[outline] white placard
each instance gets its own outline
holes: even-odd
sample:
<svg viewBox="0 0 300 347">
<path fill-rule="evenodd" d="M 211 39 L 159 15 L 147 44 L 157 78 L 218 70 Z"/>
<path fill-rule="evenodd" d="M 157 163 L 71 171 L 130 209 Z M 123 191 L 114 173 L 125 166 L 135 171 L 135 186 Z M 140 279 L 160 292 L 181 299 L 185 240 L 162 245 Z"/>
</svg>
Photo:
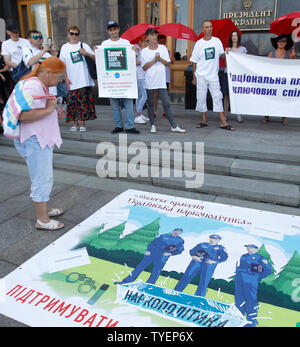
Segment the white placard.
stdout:
<svg viewBox="0 0 300 347">
<path fill-rule="evenodd" d="M 228 78 L 230 97 L 231 112 L 235 114 L 258 115 L 266 116 L 285 117 L 300 118 L 300 61 L 287 59 L 275 59 L 237 53 L 226 54 L 228 73 Z"/>
<path fill-rule="evenodd" d="M 119 46 L 109 47 L 105 47 L 99 46 L 96 52 L 96 60 L 98 80 L 99 96 L 101 98 L 122 98 L 137 99 L 138 97 L 137 79 L 136 72 L 136 58 L 135 51 L 130 47 Z"/>
</svg>

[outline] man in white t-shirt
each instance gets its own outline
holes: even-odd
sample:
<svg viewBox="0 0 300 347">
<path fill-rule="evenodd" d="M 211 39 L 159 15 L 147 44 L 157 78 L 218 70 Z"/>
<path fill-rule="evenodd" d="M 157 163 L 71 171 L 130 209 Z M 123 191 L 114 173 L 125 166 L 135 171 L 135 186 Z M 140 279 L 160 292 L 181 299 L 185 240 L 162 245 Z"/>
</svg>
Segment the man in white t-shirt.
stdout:
<svg viewBox="0 0 300 347">
<path fill-rule="evenodd" d="M 37 63 L 39 63 L 48 58 L 52 56 L 57 56 L 58 52 L 55 46 L 53 44 L 51 47 L 47 44 L 43 45 L 43 36 L 40 31 L 32 30 L 28 32 L 27 38 L 30 43 L 30 47 L 25 47 L 23 51 L 23 61 L 26 67 L 34 69 Z M 49 87 L 50 94 L 57 95 L 57 87 Z"/>
<path fill-rule="evenodd" d="M 146 31 L 146 35 L 148 43 L 148 46 L 142 50 L 141 55 L 142 66 L 145 73 L 145 87 L 147 91 L 148 113 L 151 125 L 151 133 L 156 133 L 156 128 L 154 124 L 154 91 L 158 89 L 158 94 L 162 102 L 167 118 L 171 125 L 171 131 L 176 132 L 185 133 L 186 131 L 182 129 L 175 123 L 170 106 L 166 80 L 166 72 L 165 67 L 170 65 L 171 61 L 167 47 L 158 44 L 158 33 L 155 29 L 151 28 Z"/>
<path fill-rule="evenodd" d="M 3 42 L 2 47 L 2 54 L 4 58 L 5 64 L 9 67 L 11 71 L 17 68 L 18 66 L 22 61 L 23 55 L 23 51 L 26 47 L 30 47 L 30 44 L 28 40 L 19 37 L 19 29 L 14 26 L 8 26 L 6 30 L 7 35 L 11 38 L 10 39 Z"/>
<path fill-rule="evenodd" d="M 223 105 L 223 96 L 221 91 L 218 73 L 219 71 L 219 59 L 225 57 L 223 46 L 221 42 L 218 38 L 212 36 L 212 22 L 205 20 L 202 25 L 202 30 L 205 36 L 195 44 L 190 60 L 193 64 L 193 84 L 197 86 L 197 103 L 196 110 L 202 113 L 202 122 L 197 127 L 201 128 L 207 126 L 207 91 L 209 89 L 213 102 L 213 111 L 218 113 L 220 121 L 220 128 L 227 130 L 234 130 L 227 122 L 225 117 Z"/>
<path fill-rule="evenodd" d="M 127 133 L 138 134 L 141 132 L 134 128 L 134 119 L 135 119 L 133 107 L 133 99 L 125 98 L 110 98 L 110 104 L 111 104 L 115 127 L 112 131 L 113 135 L 114 134 L 120 133 L 124 131 Z M 133 47 L 128 40 L 120 38 L 120 29 L 119 24 L 115 21 L 109 21 L 107 24 L 107 32 L 110 37 L 110 39 L 103 41 L 101 45 L 102 47 L 127 46 Z M 123 122 L 121 110 L 121 104 L 125 109 L 125 127 Z"/>
<path fill-rule="evenodd" d="M 23 49 L 30 46 L 30 44 L 28 40 L 19 37 L 19 30 L 14 26 L 8 26 L 6 32 L 10 39 L 3 42 L 2 47 L 2 54 L 4 58 L 6 65 L 12 69 L 16 68 L 21 62 L 22 61 L 23 53 Z"/>
</svg>

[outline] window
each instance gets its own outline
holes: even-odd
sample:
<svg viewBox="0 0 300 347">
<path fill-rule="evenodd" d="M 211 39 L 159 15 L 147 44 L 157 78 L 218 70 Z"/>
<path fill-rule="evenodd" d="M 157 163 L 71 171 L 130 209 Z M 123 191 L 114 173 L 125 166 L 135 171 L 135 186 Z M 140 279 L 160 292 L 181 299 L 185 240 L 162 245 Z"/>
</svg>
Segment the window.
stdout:
<svg viewBox="0 0 300 347">
<path fill-rule="evenodd" d="M 154 25 L 159 26 L 160 24 L 160 1 L 148 1 L 146 5 L 146 22 Z"/>
<path fill-rule="evenodd" d="M 184 25 L 189 26 L 189 1 L 185 0 L 175 0 L 174 13 L 174 22 L 176 23 L 180 23 Z M 188 41 L 186 40 L 180 39 L 176 39 L 175 42 L 175 59 L 178 60 L 187 60 L 188 52 Z"/>
<path fill-rule="evenodd" d="M 40 1 L 34 0 L 18 0 L 18 8 L 20 23 L 21 36 L 26 38 L 28 30 L 36 30 L 40 31 L 43 35 L 45 42 L 48 37 L 52 37 L 52 33 L 50 15 L 49 0 Z"/>
</svg>

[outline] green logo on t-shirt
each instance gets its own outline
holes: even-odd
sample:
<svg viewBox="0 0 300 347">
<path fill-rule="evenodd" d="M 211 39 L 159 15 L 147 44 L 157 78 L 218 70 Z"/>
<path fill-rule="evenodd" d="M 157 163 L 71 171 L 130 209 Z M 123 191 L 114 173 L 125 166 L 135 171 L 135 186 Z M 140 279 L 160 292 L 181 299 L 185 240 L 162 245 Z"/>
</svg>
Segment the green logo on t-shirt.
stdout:
<svg viewBox="0 0 300 347">
<path fill-rule="evenodd" d="M 205 51 L 205 60 L 211 60 L 215 59 L 215 47 L 209 47 L 211 48 L 206 48 Z"/>
<path fill-rule="evenodd" d="M 71 59 L 73 63 L 74 64 L 79 63 L 83 61 L 83 59 L 82 54 L 81 56 L 79 49 L 78 51 L 72 52 L 70 52 Z"/>
</svg>

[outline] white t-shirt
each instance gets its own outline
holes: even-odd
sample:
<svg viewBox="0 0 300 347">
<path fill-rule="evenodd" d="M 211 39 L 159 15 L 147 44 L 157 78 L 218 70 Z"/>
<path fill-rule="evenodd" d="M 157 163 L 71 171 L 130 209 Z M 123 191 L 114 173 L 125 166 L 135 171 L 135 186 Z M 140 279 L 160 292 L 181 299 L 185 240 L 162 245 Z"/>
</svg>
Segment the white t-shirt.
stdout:
<svg viewBox="0 0 300 347">
<path fill-rule="evenodd" d="M 31 45 L 29 41 L 25 39 L 21 38 L 20 37 L 18 41 L 14 41 L 10 39 L 8 40 L 3 42 L 2 47 L 2 53 L 0 53 L 4 56 L 9 56 L 12 62 L 18 65 L 19 64 L 21 63 L 23 56 L 23 49 L 25 49 L 25 47 L 30 47 Z"/>
<path fill-rule="evenodd" d="M 142 67 L 141 65 L 137 65 L 137 69 L 136 67 L 137 73 L 137 79 L 140 80 L 142 79 L 143 81 L 145 78 L 145 72 Z M 137 58 L 136 56 L 137 61 L 141 62 L 141 51 L 142 51 L 141 47 L 137 44 L 133 45 L 138 49 L 138 53 Z"/>
<path fill-rule="evenodd" d="M 110 39 L 106 40 L 102 42 L 101 46 L 109 47 L 118 46 L 132 46 L 130 42 L 128 40 L 121 38 L 118 39 L 120 40 L 114 41 Z"/>
<path fill-rule="evenodd" d="M 214 80 L 218 78 L 219 66 L 219 60 L 221 55 L 224 54 L 224 49 L 222 44 L 220 40 L 216 37 L 212 37 L 211 40 L 204 40 L 203 38 L 198 41 L 195 45 L 190 61 L 197 64 L 196 77 L 198 76 L 203 77 L 208 80 Z"/>
<path fill-rule="evenodd" d="M 167 89 L 166 80 L 166 71 L 165 66 L 162 62 L 157 62 L 152 65 L 149 69 L 145 71 L 145 89 Z M 168 50 L 165 45 L 158 45 L 158 48 L 154 50 L 149 49 L 149 47 L 144 48 L 141 53 L 142 67 L 143 67 L 148 63 L 154 60 L 156 53 L 159 53 L 161 58 L 168 62 L 171 62 Z"/>
<path fill-rule="evenodd" d="M 61 49 L 59 58 L 66 64 L 66 72 L 69 79 L 71 83 L 70 86 L 70 90 L 76 90 L 82 88 L 92 86 L 96 86 L 88 71 L 88 67 L 86 62 L 84 56 L 80 54 L 81 43 L 80 42 L 77 44 L 73 44 L 67 43 L 63 45 Z M 93 50 L 87 44 L 83 43 L 83 47 L 89 54 L 94 54 Z"/>
<path fill-rule="evenodd" d="M 25 47 L 23 51 L 23 61 L 26 66 L 29 67 L 29 61 L 30 59 L 38 54 L 40 54 L 41 50 L 31 45 L 29 46 L 31 47 Z M 52 56 L 49 52 L 46 52 L 41 58 L 39 61 L 40 63 L 44 60 Z M 52 95 L 57 95 L 57 88 L 55 87 L 51 87 L 50 86 L 49 91 Z M 32 70 L 34 69 L 36 65 L 32 65 Z"/>
<path fill-rule="evenodd" d="M 39 54 L 40 54 L 41 50 L 31 45 L 32 46 L 24 48 L 23 53 L 23 59 L 24 63 L 28 68 L 29 66 L 29 60 L 33 57 Z M 49 52 L 46 52 L 41 58 L 39 62 L 41 62 L 46 59 L 52 56 L 51 55 Z M 32 69 L 34 69 L 36 65 L 34 65 L 33 64 Z"/>
</svg>

